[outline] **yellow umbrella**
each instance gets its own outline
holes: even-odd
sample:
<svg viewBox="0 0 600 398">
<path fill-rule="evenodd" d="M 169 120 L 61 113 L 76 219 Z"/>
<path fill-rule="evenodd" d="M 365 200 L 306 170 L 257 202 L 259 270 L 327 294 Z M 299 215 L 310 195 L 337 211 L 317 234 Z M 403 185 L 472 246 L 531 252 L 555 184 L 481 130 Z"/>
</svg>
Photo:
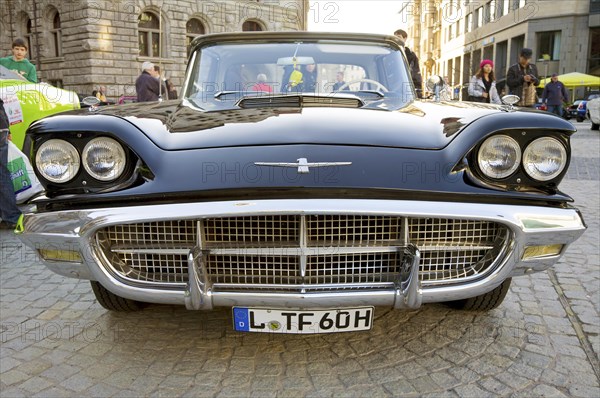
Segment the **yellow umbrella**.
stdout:
<svg viewBox="0 0 600 398">
<path fill-rule="evenodd" d="M 600 76 L 595 76 L 581 73 L 577 72 L 573 72 L 560 75 L 558 75 L 558 80 L 564 84 L 566 88 L 583 87 L 596 87 L 600 86 Z M 541 79 L 540 83 L 539 88 L 544 88 L 545 84 L 550 82 L 552 78 Z"/>
</svg>

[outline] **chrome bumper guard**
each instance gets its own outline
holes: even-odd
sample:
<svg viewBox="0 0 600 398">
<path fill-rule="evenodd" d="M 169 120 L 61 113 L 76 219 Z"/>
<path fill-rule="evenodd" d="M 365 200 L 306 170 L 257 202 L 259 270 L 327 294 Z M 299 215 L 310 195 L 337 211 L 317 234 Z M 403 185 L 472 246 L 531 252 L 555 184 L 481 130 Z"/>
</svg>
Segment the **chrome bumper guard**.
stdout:
<svg viewBox="0 0 600 398">
<path fill-rule="evenodd" d="M 214 308 L 214 298 L 219 302 L 232 300 L 231 306 L 236 302 L 233 298 L 239 293 L 218 292 L 213 294 L 209 277 L 203 258 L 209 253 L 196 247 L 188 253 L 188 272 L 189 278 L 185 292 L 185 304 L 188 310 L 209 310 Z M 410 245 L 402 249 L 402 255 L 400 271 L 394 284 L 394 292 L 393 297 L 389 294 L 388 300 L 393 298 L 393 308 L 398 309 L 416 309 L 420 307 L 422 302 L 422 293 L 418 276 L 420 256 L 420 252 L 416 246 Z M 328 301 L 330 297 L 337 300 L 341 294 L 337 293 L 285 293 L 285 304 L 295 307 L 306 307 L 307 303 L 311 306 L 322 305 L 323 300 Z M 252 296 L 256 302 L 252 305 L 277 305 L 277 299 L 282 298 L 280 294 L 254 292 Z M 340 293 L 346 296 L 346 306 L 347 300 L 356 294 Z M 267 304 L 273 299 L 274 304 Z M 230 299 L 227 295 L 233 295 Z"/>
</svg>

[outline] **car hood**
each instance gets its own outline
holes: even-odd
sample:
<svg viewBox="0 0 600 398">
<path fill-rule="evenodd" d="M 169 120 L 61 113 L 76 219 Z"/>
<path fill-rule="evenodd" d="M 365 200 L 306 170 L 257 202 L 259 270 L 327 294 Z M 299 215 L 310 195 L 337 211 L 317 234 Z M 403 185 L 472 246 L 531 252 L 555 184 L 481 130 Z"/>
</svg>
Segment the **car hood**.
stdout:
<svg viewBox="0 0 600 398">
<path fill-rule="evenodd" d="M 503 112 L 499 106 L 480 104 L 475 105 L 456 102 L 437 103 L 429 102 L 414 102 L 396 110 L 329 107 L 264 107 L 253 109 L 236 109 L 212 112 L 199 110 L 182 101 L 167 101 L 154 104 L 135 104 L 107 107 L 94 112 L 122 117 L 136 126 L 158 146 L 166 150 L 175 150 L 240 146 L 304 144 L 375 146 L 423 149 L 442 149 L 469 123 L 487 114 Z"/>
</svg>

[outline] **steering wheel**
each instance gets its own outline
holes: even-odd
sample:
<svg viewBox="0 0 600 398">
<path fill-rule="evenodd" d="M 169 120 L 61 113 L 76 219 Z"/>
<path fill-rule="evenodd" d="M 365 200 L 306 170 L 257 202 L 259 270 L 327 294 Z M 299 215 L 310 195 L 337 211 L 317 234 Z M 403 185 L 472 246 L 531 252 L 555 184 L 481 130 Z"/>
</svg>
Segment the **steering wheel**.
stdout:
<svg viewBox="0 0 600 398">
<path fill-rule="evenodd" d="M 384 85 L 377 81 L 370 79 L 362 78 L 364 79 L 359 79 L 348 82 L 342 85 L 336 92 L 338 92 L 346 88 L 350 85 L 355 83 L 359 83 L 363 82 L 373 84 L 377 86 L 377 88 L 380 88 L 382 92 L 387 92 L 389 91 Z"/>
</svg>

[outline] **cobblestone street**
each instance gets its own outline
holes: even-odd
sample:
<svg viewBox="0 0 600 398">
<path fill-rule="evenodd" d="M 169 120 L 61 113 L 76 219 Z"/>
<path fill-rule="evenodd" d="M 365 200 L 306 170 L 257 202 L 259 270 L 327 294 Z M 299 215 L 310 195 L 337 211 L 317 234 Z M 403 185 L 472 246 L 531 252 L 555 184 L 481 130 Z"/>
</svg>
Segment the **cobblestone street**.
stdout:
<svg viewBox="0 0 600 398">
<path fill-rule="evenodd" d="M 600 181 L 600 133 L 590 130 L 590 121 L 575 124 L 579 131 L 572 137 L 573 159 L 561 189 L 572 196 L 590 228 L 570 248 L 559 264 L 548 271 L 515 278 L 503 305 L 486 314 L 455 311 L 443 305 L 424 305 L 419 311 L 397 311 L 376 307 L 373 331 L 324 335 L 285 335 L 241 334 L 233 331 L 230 309 L 221 309 L 211 312 L 196 312 L 177 307 L 153 305 L 138 313 L 109 313 L 95 301 L 89 282 L 65 278 L 48 271 L 10 231 L 0 230 L 0 393 L 2 397 L 29 396 L 57 397 L 70 396 L 223 396 L 319 396 L 423 396 L 476 397 L 495 396 L 528 397 L 600 397 L 600 245 Z"/>
</svg>

